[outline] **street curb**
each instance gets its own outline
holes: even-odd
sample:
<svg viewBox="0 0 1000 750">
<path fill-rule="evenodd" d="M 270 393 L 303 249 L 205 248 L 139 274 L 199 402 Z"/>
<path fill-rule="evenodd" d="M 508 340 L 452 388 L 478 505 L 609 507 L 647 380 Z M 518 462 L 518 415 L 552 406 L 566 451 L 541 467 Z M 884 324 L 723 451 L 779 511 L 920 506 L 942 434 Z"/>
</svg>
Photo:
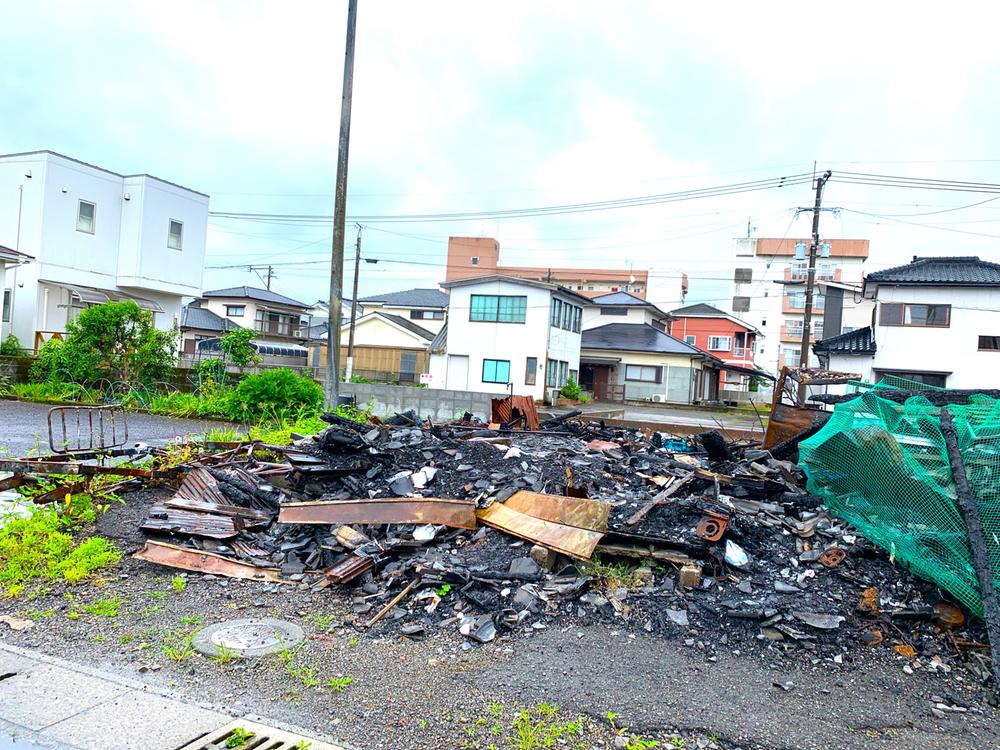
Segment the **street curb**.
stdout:
<svg viewBox="0 0 1000 750">
<path fill-rule="evenodd" d="M 106 671 L 0 641 L 0 650 L 39 662 L 77 672 L 88 676 L 135 690 L 152 694 L 187 705 L 222 714 L 231 719 L 240 719 L 270 726 L 290 733 L 312 738 L 337 746 L 346 750 L 359 750 L 355 746 L 325 735 L 284 722 L 278 721 L 253 713 L 237 715 L 223 705 L 183 697 L 175 691 L 157 686 L 126 676 Z M 0 719 L 0 728 L 10 724 Z"/>
</svg>

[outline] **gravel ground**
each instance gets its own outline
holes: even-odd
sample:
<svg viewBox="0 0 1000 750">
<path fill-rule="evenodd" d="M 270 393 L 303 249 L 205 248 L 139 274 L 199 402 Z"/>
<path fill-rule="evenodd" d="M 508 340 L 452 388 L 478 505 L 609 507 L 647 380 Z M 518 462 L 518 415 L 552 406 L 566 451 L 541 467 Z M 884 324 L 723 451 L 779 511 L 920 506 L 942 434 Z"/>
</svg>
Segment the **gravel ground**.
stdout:
<svg viewBox="0 0 1000 750">
<path fill-rule="evenodd" d="M 52 406 L 48 404 L 15 401 L 0 399 L 0 449 L 6 448 L 12 456 L 25 456 L 32 450 L 49 453 L 47 415 Z M 133 412 L 128 412 L 127 417 L 128 430 L 133 442 L 138 439 L 148 443 L 163 443 L 179 436 L 202 433 L 206 429 L 222 427 L 225 423 L 212 420 L 181 419 Z"/>
<path fill-rule="evenodd" d="M 619 714 L 616 722 L 670 746 L 669 737 L 679 731 L 687 746 L 775 750 L 813 748 L 911 748 L 925 750 L 1000 747 L 998 712 L 987 704 L 967 673 L 957 667 L 949 674 L 903 673 L 904 660 L 885 650 L 851 652 L 840 666 L 827 660 L 811 663 L 807 654 L 717 644 L 711 657 L 679 627 L 675 637 L 652 636 L 602 624 L 587 626 L 553 625 L 531 635 L 504 636 L 485 646 L 466 647 L 454 631 L 435 632 L 422 641 L 400 638 L 391 627 L 362 633 L 351 628 L 351 597 L 331 589 L 312 593 L 298 588 L 190 575 L 181 591 L 170 586 L 176 572 L 126 558 L 101 586 L 56 587 L 32 600 L 0 600 L 0 613 L 32 615 L 35 626 L 18 634 L 0 628 L 4 641 L 146 680 L 237 713 L 253 713 L 293 724 L 361 748 L 503 748 L 516 708 L 546 702 L 562 706 L 560 717 L 586 716 L 582 741 L 569 747 L 612 747 L 615 740 L 605 717 L 609 709 Z M 175 662 L 162 649 L 195 628 L 223 620 L 256 616 L 280 617 L 301 625 L 310 637 L 288 664 L 279 656 L 219 663 L 196 654 Z M 159 489 L 134 493 L 99 519 L 96 532 L 114 538 L 125 551 L 134 551 L 143 539 L 135 528 Z M 121 599 L 117 617 L 99 617 L 81 608 L 107 596 Z M 931 714 L 931 695 L 968 709 L 939 719 Z M 328 679 L 349 676 L 352 683 L 340 693 L 325 687 Z M 787 692 L 773 683 L 792 681 Z"/>
</svg>

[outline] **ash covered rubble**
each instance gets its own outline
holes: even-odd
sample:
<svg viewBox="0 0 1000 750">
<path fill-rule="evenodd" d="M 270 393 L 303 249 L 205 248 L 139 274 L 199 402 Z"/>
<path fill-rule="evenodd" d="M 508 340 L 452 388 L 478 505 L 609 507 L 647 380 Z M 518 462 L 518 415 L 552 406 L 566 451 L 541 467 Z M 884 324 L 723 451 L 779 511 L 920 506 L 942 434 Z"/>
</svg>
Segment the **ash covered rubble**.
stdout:
<svg viewBox="0 0 1000 750">
<path fill-rule="evenodd" d="M 143 528 L 152 538 L 137 557 L 191 570 L 287 584 L 349 597 L 357 625 L 416 638 L 444 628 L 458 630 L 468 644 L 521 635 L 551 626 L 603 620 L 681 640 L 711 656 L 718 650 L 806 651 L 813 659 L 841 662 L 861 647 L 893 648 L 919 668 L 948 670 L 958 654 L 984 679 L 988 673 L 981 646 L 982 633 L 932 585 L 912 577 L 801 489 L 802 477 L 794 462 L 779 460 L 748 442 L 729 443 L 716 432 L 677 442 L 652 433 L 575 420 L 544 424 L 539 432 L 502 431 L 469 419 L 435 426 L 408 413 L 381 425 L 362 425 L 328 414 L 329 428 L 286 449 L 278 459 L 263 460 L 252 445 L 236 448 L 213 466 L 194 464 L 174 498 L 153 508 Z"/>
</svg>

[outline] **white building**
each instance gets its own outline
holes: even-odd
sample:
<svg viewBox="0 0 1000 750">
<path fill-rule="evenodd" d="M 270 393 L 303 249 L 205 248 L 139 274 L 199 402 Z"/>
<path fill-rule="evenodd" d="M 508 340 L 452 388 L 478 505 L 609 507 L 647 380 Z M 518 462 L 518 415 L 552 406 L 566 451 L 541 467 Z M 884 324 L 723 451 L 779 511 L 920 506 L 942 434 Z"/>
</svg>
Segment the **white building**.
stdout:
<svg viewBox="0 0 1000 750">
<path fill-rule="evenodd" d="M 2 334 L 12 331 L 26 348 L 36 348 L 53 336 L 60 336 L 82 308 L 108 301 L 130 299 L 154 313 L 157 327 L 168 330 L 179 324 L 182 297 L 198 296 L 201 292 L 209 196 L 145 174 L 123 175 L 48 151 L 0 155 L 0 243 L 35 258 L 5 275 L 4 294 L 10 301 L 10 322 L 3 324 Z"/>
<path fill-rule="evenodd" d="M 762 335 L 755 354 L 755 364 L 766 372 L 778 372 L 783 365 L 797 365 L 799 361 L 803 328 L 809 245 L 811 241 L 807 239 L 740 238 L 735 240 L 733 252 L 733 273 L 729 309 L 732 315 L 759 329 Z M 821 240 L 815 272 L 815 281 L 860 285 L 863 275 L 863 264 L 869 254 L 869 241 L 853 239 Z M 814 293 L 813 320 L 810 336 L 812 341 L 842 333 L 842 324 L 832 327 L 825 325 L 826 298 L 821 287 Z"/>
<path fill-rule="evenodd" d="M 499 275 L 448 281 L 441 286 L 449 290 L 448 321 L 432 342 L 430 363 L 431 387 L 497 393 L 513 393 L 543 400 L 572 378 L 578 381 L 583 308 L 590 302 L 587 298 L 554 284 Z"/>
<path fill-rule="evenodd" d="M 977 257 L 915 257 L 912 263 L 869 274 L 864 283 L 864 295 L 876 305 L 874 325 L 824 339 L 814 346 L 814 351 L 829 369 L 860 374 L 863 380 L 874 382 L 893 376 L 940 387 L 957 388 L 997 387 L 996 367 L 1000 362 L 1000 264 L 982 261 Z"/>
</svg>

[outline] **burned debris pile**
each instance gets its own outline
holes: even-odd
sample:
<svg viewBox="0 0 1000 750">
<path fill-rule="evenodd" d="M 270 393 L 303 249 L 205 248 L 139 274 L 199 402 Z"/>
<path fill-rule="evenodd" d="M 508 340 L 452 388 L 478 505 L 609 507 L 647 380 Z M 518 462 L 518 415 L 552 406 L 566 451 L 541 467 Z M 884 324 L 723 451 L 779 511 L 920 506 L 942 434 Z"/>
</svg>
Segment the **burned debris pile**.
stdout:
<svg viewBox="0 0 1000 750">
<path fill-rule="evenodd" d="M 379 425 L 363 425 L 329 414 L 330 427 L 283 450 L 248 443 L 191 463 L 174 495 L 154 505 L 142 527 L 149 539 L 137 558 L 193 571 L 262 581 L 348 597 L 356 625 L 411 637 L 455 629 L 471 644 L 560 625 L 608 620 L 627 627 L 682 639 L 710 654 L 719 649 L 803 650 L 839 662 L 856 649 L 881 645 L 942 670 L 959 651 L 986 670 L 979 631 L 931 585 L 912 577 L 804 490 L 803 476 L 793 462 L 776 458 L 749 441 L 731 442 L 715 432 L 684 440 L 572 418 L 531 431 L 504 430 L 470 419 L 435 425 L 405 413 Z"/>
</svg>

